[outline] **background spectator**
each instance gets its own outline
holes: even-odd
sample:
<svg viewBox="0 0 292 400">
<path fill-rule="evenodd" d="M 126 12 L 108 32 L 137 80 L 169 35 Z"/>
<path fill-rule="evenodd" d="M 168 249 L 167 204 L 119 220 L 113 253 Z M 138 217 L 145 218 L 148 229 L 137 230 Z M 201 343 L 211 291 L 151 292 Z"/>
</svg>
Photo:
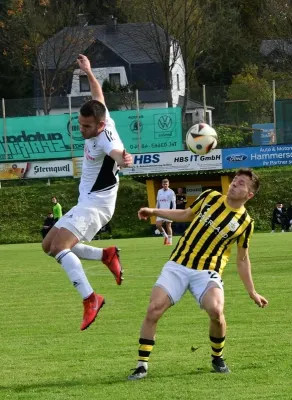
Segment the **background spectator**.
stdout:
<svg viewBox="0 0 292 400">
<path fill-rule="evenodd" d="M 282 230 L 282 232 L 289 231 L 289 224 L 290 226 L 288 219 L 286 209 L 284 208 L 282 203 L 278 202 L 276 205 L 275 209 L 273 210 L 272 221 L 271 223 L 272 227 L 272 233 L 274 233 L 276 224 L 280 225 Z"/>
<path fill-rule="evenodd" d="M 177 188 L 176 201 L 176 209 L 185 209 L 187 201 L 186 195 L 185 194 L 185 190 L 182 188 Z M 176 223 L 175 224 L 175 228 L 176 234 L 178 234 L 180 235 L 185 231 L 186 227 L 186 223 L 178 222 Z"/>
<path fill-rule="evenodd" d="M 42 237 L 45 238 L 45 237 L 50 230 L 53 226 L 55 222 L 54 220 L 53 213 L 49 212 L 47 215 L 46 219 L 44 221 L 43 226 L 41 232 L 42 233 Z"/>
<path fill-rule="evenodd" d="M 176 209 L 176 199 L 175 194 L 173 190 L 169 188 L 169 179 L 162 179 L 162 189 L 158 189 L 156 207 L 159 209 Z M 172 221 L 165 218 L 157 217 L 156 220 L 156 227 L 164 237 L 164 245 L 172 245 L 172 226 L 171 228 Z M 164 222 L 166 226 L 166 232 L 163 227 Z"/>
<path fill-rule="evenodd" d="M 54 195 L 52 198 L 53 205 L 54 203 L 53 209 L 53 213 L 54 221 L 56 222 L 61 218 L 63 214 L 62 213 L 62 207 L 58 201 L 58 200 Z"/>
</svg>

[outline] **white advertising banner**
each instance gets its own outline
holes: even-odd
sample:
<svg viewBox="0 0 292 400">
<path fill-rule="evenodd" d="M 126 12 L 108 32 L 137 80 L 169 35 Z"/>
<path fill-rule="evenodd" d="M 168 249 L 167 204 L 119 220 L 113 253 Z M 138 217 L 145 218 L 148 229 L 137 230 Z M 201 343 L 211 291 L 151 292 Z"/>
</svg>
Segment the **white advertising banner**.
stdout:
<svg viewBox="0 0 292 400">
<path fill-rule="evenodd" d="M 0 164 L 0 180 L 17 179 L 26 178 L 24 179 L 41 178 L 64 177 L 73 177 L 73 164 L 72 160 L 55 160 L 53 161 L 27 162 L 3 163 Z"/>
<path fill-rule="evenodd" d="M 62 177 L 73 177 L 73 164 L 72 160 L 53 160 L 55 161 L 37 162 L 32 162 L 30 167 L 26 173 L 24 178 L 39 178 Z"/>
<path fill-rule="evenodd" d="M 160 173 L 201 171 L 206 170 L 213 170 L 222 169 L 222 151 L 217 149 L 203 156 L 197 155 L 189 151 L 170 152 L 158 153 L 150 153 L 133 155 L 133 166 L 122 170 L 122 175 L 136 175 Z"/>
<path fill-rule="evenodd" d="M 73 174 L 74 178 L 78 178 L 81 177 L 82 170 L 83 158 L 84 157 L 79 157 L 77 158 L 73 158 Z"/>
<path fill-rule="evenodd" d="M 186 195 L 189 196 L 199 196 L 202 192 L 202 186 L 200 185 L 186 185 Z"/>
</svg>

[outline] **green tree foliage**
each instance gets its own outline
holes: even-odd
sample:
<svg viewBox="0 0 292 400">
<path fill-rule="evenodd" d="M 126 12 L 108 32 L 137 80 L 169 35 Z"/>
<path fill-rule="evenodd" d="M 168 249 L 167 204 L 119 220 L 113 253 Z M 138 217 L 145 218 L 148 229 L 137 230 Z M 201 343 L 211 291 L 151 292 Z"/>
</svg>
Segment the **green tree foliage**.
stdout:
<svg viewBox="0 0 292 400">
<path fill-rule="evenodd" d="M 260 123 L 271 122 L 273 114 L 272 91 L 272 87 L 271 82 L 269 82 L 264 78 L 259 75 L 259 68 L 255 65 L 249 65 L 244 68 L 240 74 L 234 76 L 232 83 L 228 91 L 228 100 L 232 100 L 236 103 L 231 103 L 228 107 L 229 115 L 234 117 L 230 119 L 235 123 L 243 122 L 254 123 Z M 240 115 L 238 115 L 238 105 L 237 101 L 247 101 L 240 103 Z"/>
<path fill-rule="evenodd" d="M 218 143 L 217 147 L 221 149 L 228 148 L 237 148 L 241 147 L 252 146 L 252 131 L 247 129 L 237 129 L 236 127 L 232 128 L 224 126 L 215 126 L 216 131 L 218 135 Z"/>
<path fill-rule="evenodd" d="M 202 56 L 198 61 L 198 65 L 197 78 L 199 83 L 208 84 L 230 84 L 233 75 L 239 73 L 243 66 L 251 61 L 258 59 L 259 49 L 258 39 L 254 37 L 244 22 L 243 15 L 242 1 L 224 0 L 208 0 L 202 10 L 202 18 L 207 27 L 207 33 L 204 35 L 209 38 L 204 47 L 204 52 Z M 247 19 L 248 8 L 244 13 Z"/>
<path fill-rule="evenodd" d="M 273 121 L 273 97 L 272 80 L 279 82 L 276 88 L 276 99 L 292 98 L 292 81 L 290 75 L 287 73 L 278 72 L 266 67 L 260 71 L 258 65 L 248 65 L 243 68 L 240 74 L 234 76 L 227 95 L 228 99 L 235 102 L 228 105 L 228 112 L 231 122 L 238 124 L 245 122 L 250 124 L 255 123 L 265 123 Z"/>
</svg>

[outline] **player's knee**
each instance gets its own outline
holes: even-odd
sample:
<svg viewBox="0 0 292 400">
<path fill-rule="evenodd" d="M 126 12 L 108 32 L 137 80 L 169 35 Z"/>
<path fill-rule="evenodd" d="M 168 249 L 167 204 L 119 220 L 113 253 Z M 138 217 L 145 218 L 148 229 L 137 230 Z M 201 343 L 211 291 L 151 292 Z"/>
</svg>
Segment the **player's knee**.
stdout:
<svg viewBox="0 0 292 400">
<path fill-rule="evenodd" d="M 159 319 L 163 314 L 165 310 L 165 304 L 164 306 L 163 302 L 151 301 L 148 307 L 147 314 L 147 319 L 153 321 L 158 321 Z"/>
<path fill-rule="evenodd" d="M 61 244 L 56 241 L 53 241 L 51 244 L 49 251 L 50 255 L 51 255 L 55 257 L 57 254 L 63 250 L 64 250 L 64 248 Z"/>
<path fill-rule="evenodd" d="M 221 325 L 222 324 L 224 323 L 225 318 L 224 316 L 223 305 L 219 304 L 217 304 L 215 305 L 209 309 L 208 313 L 211 320 Z"/>
</svg>

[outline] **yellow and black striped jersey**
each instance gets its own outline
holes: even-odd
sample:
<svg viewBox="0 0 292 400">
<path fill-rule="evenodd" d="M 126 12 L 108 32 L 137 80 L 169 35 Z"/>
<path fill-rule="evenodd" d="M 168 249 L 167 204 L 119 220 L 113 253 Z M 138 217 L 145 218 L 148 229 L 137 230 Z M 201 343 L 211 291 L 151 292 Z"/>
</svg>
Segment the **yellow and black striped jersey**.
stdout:
<svg viewBox="0 0 292 400">
<path fill-rule="evenodd" d="M 207 190 L 198 197 L 190 207 L 194 216 L 192 222 L 179 241 L 176 247 L 170 256 L 170 260 L 174 261 L 189 268 L 200 270 L 215 270 L 221 275 L 230 255 L 232 245 L 236 242 L 240 247 L 247 248 L 254 229 L 254 222 L 247 212 L 244 206 L 239 209 L 231 208 L 227 203 L 226 196 L 216 191 L 211 190 Z"/>
</svg>

